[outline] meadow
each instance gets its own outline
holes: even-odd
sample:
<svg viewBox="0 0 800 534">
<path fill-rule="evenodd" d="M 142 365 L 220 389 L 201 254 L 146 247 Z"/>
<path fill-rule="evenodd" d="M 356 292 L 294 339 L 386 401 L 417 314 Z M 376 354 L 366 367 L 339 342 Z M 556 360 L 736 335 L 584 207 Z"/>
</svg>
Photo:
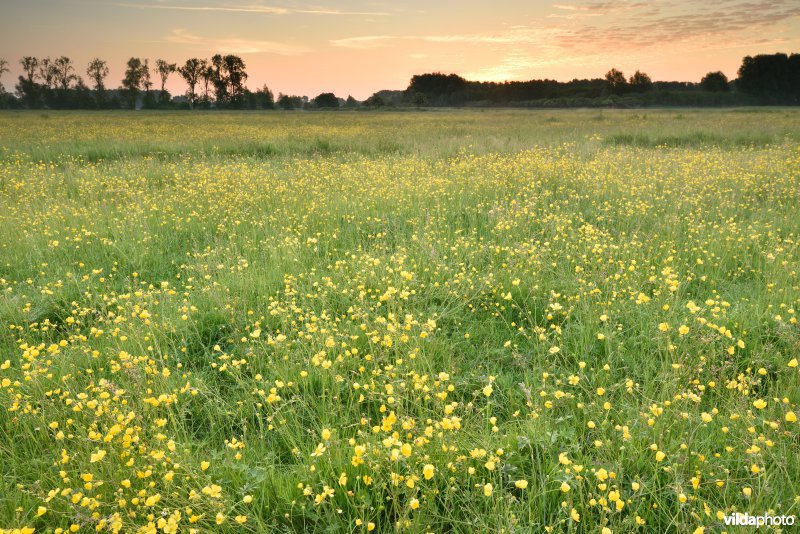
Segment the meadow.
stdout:
<svg viewBox="0 0 800 534">
<path fill-rule="evenodd" d="M 530 533 L 723 532 L 729 513 L 800 515 L 800 277 L 800 110 L 480 111 L 369 113 L 7 112 L 0 118 L 0 532 L 291 532 Z"/>
</svg>

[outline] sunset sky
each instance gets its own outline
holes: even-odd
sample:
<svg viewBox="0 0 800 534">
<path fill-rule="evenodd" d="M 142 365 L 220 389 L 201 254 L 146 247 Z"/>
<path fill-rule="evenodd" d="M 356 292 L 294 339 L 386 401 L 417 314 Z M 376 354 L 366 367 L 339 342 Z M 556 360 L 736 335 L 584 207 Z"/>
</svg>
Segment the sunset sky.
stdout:
<svg viewBox="0 0 800 534">
<path fill-rule="evenodd" d="M 313 96 L 326 90 L 363 99 L 379 89 L 405 89 L 412 74 L 435 71 L 454 72 L 474 80 L 570 79 L 600 77 L 613 66 L 628 74 L 639 68 L 656 80 L 698 81 L 709 70 L 721 70 L 733 78 L 744 54 L 800 51 L 800 0 L 675 0 L 653 1 L 620 0 L 492 1 L 443 0 L 257 1 L 120 0 L 4 0 L 0 9 L 0 56 L 8 59 L 12 70 L 1 79 L 8 91 L 20 73 L 18 59 L 23 56 L 71 56 L 85 79 L 85 66 L 94 56 L 107 60 L 111 71 L 106 86 L 118 87 L 129 56 L 183 62 L 190 57 L 209 57 L 217 52 L 243 56 L 250 76 L 247 85 L 251 90 L 266 84 L 275 92 Z M 167 87 L 175 94 L 184 93 L 184 85 L 175 74 Z"/>
</svg>

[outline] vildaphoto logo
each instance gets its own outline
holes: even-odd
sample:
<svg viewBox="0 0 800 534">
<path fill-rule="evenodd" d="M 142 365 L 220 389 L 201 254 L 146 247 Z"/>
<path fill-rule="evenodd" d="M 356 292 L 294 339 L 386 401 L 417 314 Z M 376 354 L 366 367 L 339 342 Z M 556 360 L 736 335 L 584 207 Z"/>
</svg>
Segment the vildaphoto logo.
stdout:
<svg viewBox="0 0 800 534">
<path fill-rule="evenodd" d="M 724 524 L 727 526 L 754 526 L 758 528 L 762 526 L 791 526 L 795 524 L 795 516 L 787 516 L 783 515 L 777 516 L 771 516 L 766 514 L 756 515 L 752 515 L 748 513 L 736 513 L 724 517 Z"/>
</svg>

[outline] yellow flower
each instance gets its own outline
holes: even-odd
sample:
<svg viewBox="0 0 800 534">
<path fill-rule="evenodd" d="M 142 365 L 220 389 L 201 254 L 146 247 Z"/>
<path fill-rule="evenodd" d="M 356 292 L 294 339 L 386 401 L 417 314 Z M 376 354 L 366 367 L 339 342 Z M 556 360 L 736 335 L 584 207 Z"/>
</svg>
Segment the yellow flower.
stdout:
<svg viewBox="0 0 800 534">
<path fill-rule="evenodd" d="M 742 489 L 743 494 L 747 497 L 750 497 L 752 493 L 752 489 L 750 487 L 746 487 Z"/>
<path fill-rule="evenodd" d="M 655 456 L 656 460 L 656 461 L 660 462 L 664 460 L 666 456 L 666 454 L 662 451 L 657 451 Z"/>
<path fill-rule="evenodd" d="M 570 515 L 571 519 L 575 522 L 580 522 L 580 515 L 575 508 L 571 509 Z"/>
<path fill-rule="evenodd" d="M 792 411 L 790 411 L 785 414 L 785 421 L 792 423 L 797 421 L 797 419 L 796 414 Z"/>
<path fill-rule="evenodd" d="M 640 487 L 640 484 L 637 482 L 633 482 L 631 485 L 632 490 L 634 491 L 638 491 Z"/>
<path fill-rule="evenodd" d="M 493 389 L 491 385 L 488 385 L 484 387 L 482 391 L 484 396 L 488 397 L 492 395 L 493 391 Z"/>
<path fill-rule="evenodd" d="M 367 525 L 367 530 L 371 532 L 372 531 L 376 528 L 376 526 L 374 522 L 369 522 Z"/>
<path fill-rule="evenodd" d="M 426 480 L 430 480 L 434 476 L 435 468 L 432 464 L 426 464 L 423 468 L 423 475 Z"/>
<path fill-rule="evenodd" d="M 106 455 L 106 451 L 104 450 L 100 450 L 95 453 L 92 453 L 90 457 L 90 463 L 95 463 L 101 461 Z"/>
<path fill-rule="evenodd" d="M 235 517 L 235 521 L 240 524 L 243 524 L 247 522 L 247 517 L 243 515 L 238 515 Z"/>
<path fill-rule="evenodd" d="M 761 399 L 757 399 L 757 400 L 753 402 L 753 406 L 758 409 L 760 410 L 764 409 L 767 405 L 768 404 L 765 400 Z"/>
<path fill-rule="evenodd" d="M 202 471 L 206 471 L 210 466 L 210 462 L 206 461 L 202 461 L 200 465 Z"/>
<path fill-rule="evenodd" d="M 521 479 L 522 480 L 517 480 L 515 483 L 515 487 L 516 487 L 520 489 L 526 489 L 528 486 L 528 482 L 527 480 Z"/>
<path fill-rule="evenodd" d="M 323 440 L 329 440 L 332 434 L 331 430 L 327 428 L 324 428 L 321 433 L 321 436 Z"/>
<path fill-rule="evenodd" d="M 792 358 L 788 363 L 788 367 L 793 368 L 797 367 L 798 365 L 798 359 L 796 358 Z"/>
<path fill-rule="evenodd" d="M 36 512 L 37 517 L 39 517 L 43 515 L 47 512 L 47 508 L 43 506 L 39 506 L 37 509 L 37 514 Z"/>
<path fill-rule="evenodd" d="M 565 493 L 569 492 L 571 488 L 567 482 L 562 482 L 561 486 L 560 487 L 561 491 Z"/>
<path fill-rule="evenodd" d="M 252 503 L 253 499 L 252 495 L 247 495 L 243 497 L 243 502 L 246 504 Z"/>
<path fill-rule="evenodd" d="M 409 505 L 412 510 L 415 510 L 419 508 L 419 500 L 416 498 L 412 498 Z"/>
<path fill-rule="evenodd" d="M 678 330 L 679 334 L 682 336 L 683 336 L 689 333 L 690 330 L 689 327 L 685 325 L 681 325 Z"/>
<path fill-rule="evenodd" d="M 492 495 L 493 491 L 493 485 L 490 483 L 488 483 L 483 486 L 483 493 L 486 497 L 490 497 Z"/>
</svg>

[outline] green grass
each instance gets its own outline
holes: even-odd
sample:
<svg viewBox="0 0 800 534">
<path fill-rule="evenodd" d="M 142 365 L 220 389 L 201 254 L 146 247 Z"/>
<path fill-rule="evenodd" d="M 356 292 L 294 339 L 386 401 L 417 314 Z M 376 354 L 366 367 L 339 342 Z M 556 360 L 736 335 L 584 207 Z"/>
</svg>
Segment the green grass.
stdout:
<svg viewBox="0 0 800 534">
<path fill-rule="evenodd" d="M 146 527 L 214 532 L 362 532 L 373 522 L 377 532 L 600 532 L 724 531 L 721 515 L 737 512 L 797 515 L 800 492 L 800 428 L 798 424 L 800 335 L 796 311 L 800 303 L 800 115 L 796 110 L 446 111 L 411 113 L 1 113 L 0 177 L 0 528 L 135 530 Z"/>
</svg>

